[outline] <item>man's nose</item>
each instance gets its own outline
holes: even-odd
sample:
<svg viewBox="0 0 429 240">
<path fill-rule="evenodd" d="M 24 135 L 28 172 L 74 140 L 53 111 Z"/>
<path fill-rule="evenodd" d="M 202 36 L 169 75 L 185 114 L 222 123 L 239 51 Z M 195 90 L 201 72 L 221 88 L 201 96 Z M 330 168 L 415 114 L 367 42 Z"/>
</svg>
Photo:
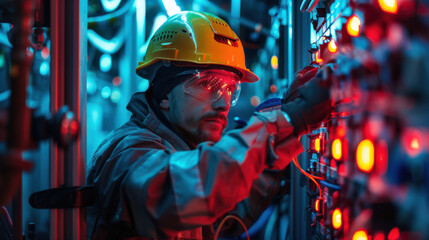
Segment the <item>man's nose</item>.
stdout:
<svg viewBox="0 0 429 240">
<path fill-rule="evenodd" d="M 226 94 L 222 94 L 222 95 L 219 99 L 214 102 L 213 103 L 212 105 L 215 110 L 219 110 L 228 111 L 230 109 L 231 105 L 231 97 Z"/>
</svg>

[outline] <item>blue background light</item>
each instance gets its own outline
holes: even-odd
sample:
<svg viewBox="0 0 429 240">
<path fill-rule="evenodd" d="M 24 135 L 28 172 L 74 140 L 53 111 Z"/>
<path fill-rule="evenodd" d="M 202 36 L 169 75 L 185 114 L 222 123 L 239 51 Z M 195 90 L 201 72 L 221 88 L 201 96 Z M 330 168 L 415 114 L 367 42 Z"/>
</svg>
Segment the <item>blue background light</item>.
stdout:
<svg viewBox="0 0 429 240">
<path fill-rule="evenodd" d="M 104 98 L 106 98 L 106 99 L 110 97 L 111 93 L 111 88 L 109 86 L 105 86 L 105 88 L 104 86 L 101 92 L 101 96 Z"/>
<path fill-rule="evenodd" d="M 39 71 L 42 76 L 46 76 L 49 75 L 50 69 L 49 63 L 45 61 L 41 63 Z"/>
<path fill-rule="evenodd" d="M 111 68 L 112 64 L 112 59 L 110 54 L 103 54 L 100 58 L 100 70 L 104 72 L 108 72 Z"/>
<path fill-rule="evenodd" d="M 101 0 L 101 3 L 103 7 L 106 12 L 111 12 L 115 10 L 119 5 L 121 2 L 121 0 Z"/>
<path fill-rule="evenodd" d="M 118 103 L 120 100 L 121 94 L 119 90 L 116 89 L 112 92 L 111 97 L 111 101 L 114 103 Z"/>
</svg>

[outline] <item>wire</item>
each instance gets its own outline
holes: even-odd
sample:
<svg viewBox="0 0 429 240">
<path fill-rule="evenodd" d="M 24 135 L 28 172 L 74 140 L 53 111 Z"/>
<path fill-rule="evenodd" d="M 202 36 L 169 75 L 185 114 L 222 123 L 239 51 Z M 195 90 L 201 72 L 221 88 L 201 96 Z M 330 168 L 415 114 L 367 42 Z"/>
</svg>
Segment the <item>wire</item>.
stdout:
<svg viewBox="0 0 429 240">
<path fill-rule="evenodd" d="M 216 232 L 215 237 L 214 239 L 217 240 L 221 230 L 225 222 L 230 218 L 232 218 L 236 220 L 241 224 L 244 229 L 248 240 L 250 240 L 250 238 L 248 232 L 248 231 L 245 225 L 240 218 L 237 217 L 233 215 L 228 215 L 222 220 Z"/>
<path fill-rule="evenodd" d="M 293 161 L 296 167 L 306 176 L 315 183 L 318 188 L 319 192 L 320 199 L 321 197 L 322 199 L 322 193 L 321 188 L 319 184 L 315 179 L 322 180 L 323 180 L 323 178 L 309 174 L 302 169 L 299 164 L 296 157 L 292 159 L 294 160 Z"/>
<path fill-rule="evenodd" d="M 321 180 L 320 183 L 325 186 L 334 190 L 341 190 L 341 186 L 327 182 L 328 181 Z"/>
</svg>

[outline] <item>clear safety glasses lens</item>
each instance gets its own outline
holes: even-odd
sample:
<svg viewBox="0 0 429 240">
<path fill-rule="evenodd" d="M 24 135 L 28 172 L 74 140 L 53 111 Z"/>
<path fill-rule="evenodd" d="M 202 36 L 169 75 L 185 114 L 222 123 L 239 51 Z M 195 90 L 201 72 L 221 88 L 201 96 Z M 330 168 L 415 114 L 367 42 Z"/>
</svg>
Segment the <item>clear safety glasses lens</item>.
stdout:
<svg viewBox="0 0 429 240">
<path fill-rule="evenodd" d="M 225 96 L 227 102 L 229 102 L 231 106 L 235 105 L 238 99 L 241 90 L 239 77 L 235 74 L 231 72 L 223 70 L 205 70 L 207 71 L 198 72 L 188 79 L 183 86 L 184 92 L 200 100 L 214 102 Z"/>
</svg>

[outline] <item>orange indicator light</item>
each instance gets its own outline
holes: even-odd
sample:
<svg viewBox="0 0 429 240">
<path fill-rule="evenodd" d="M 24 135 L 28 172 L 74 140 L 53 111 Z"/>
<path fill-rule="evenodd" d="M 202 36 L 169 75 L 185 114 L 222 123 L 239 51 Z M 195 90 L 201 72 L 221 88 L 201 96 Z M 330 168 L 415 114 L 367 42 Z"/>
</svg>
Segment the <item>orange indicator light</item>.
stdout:
<svg viewBox="0 0 429 240">
<path fill-rule="evenodd" d="M 333 53 L 337 52 L 338 48 L 334 40 L 335 39 L 331 39 L 331 40 L 328 45 L 328 48 L 329 52 Z"/>
<path fill-rule="evenodd" d="M 342 144 L 340 139 L 335 139 L 332 144 L 332 155 L 334 159 L 339 160 L 342 156 Z"/>
<path fill-rule="evenodd" d="M 360 170 L 365 172 L 369 172 L 373 169 L 374 163 L 374 146 L 373 144 L 370 140 L 366 139 L 360 142 L 357 148 L 356 157 L 357 165 Z"/>
<path fill-rule="evenodd" d="M 320 142 L 320 138 L 316 138 L 315 141 L 315 150 L 318 152 L 320 152 L 321 148 Z"/>
<path fill-rule="evenodd" d="M 353 238 L 351 239 L 356 240 L 368 240 L 368 238 L 367 234 L 364 230 L 360 230 L 358 231 L 353 234 Z"/>
<path fill-rule="evenodd" d="M 382 10 L 389 13 L 392 13 L 396 14 L 398 10 L 398 5 L 396 0 L 378 0 L 380 6 Z"/>
<path fill-rule="evenodd" d="M 320 206 L 319 208 L 320 200 L 321 199 L 317 199 L 315 202 L 315 209 L 318 213 L 320 210 Z"/>
<path fill-rule="evenodd" d="M 348 20 L 347 27 L 347 32 L 348 32 L 350 36 L 356 37 L 359 36 L 360 30 L 361 20 L 355 15 L 354 15 Z"/>
<path fill-rule="evenodd" d="M 333 213 L 332 218 L 332 222 L 333 226 L 335 229 L 339 229 L 342 225 L 342 215 L 340 209 L 336 208 Z"/>
<path fill-rule="evenodd" d="M 316 63 L 320 63 L 324 61 L 323 60 L 320 56 L 320 51 L 317 51 L 315 54 L 315 59 Z"/>
<path fill-rule="evenodd" d="M 271 65 L 274 70 L 277 70 L 278 68 L 278 57 L 275 55 L 274 54 L 271 58 Z"/>
</svg>

